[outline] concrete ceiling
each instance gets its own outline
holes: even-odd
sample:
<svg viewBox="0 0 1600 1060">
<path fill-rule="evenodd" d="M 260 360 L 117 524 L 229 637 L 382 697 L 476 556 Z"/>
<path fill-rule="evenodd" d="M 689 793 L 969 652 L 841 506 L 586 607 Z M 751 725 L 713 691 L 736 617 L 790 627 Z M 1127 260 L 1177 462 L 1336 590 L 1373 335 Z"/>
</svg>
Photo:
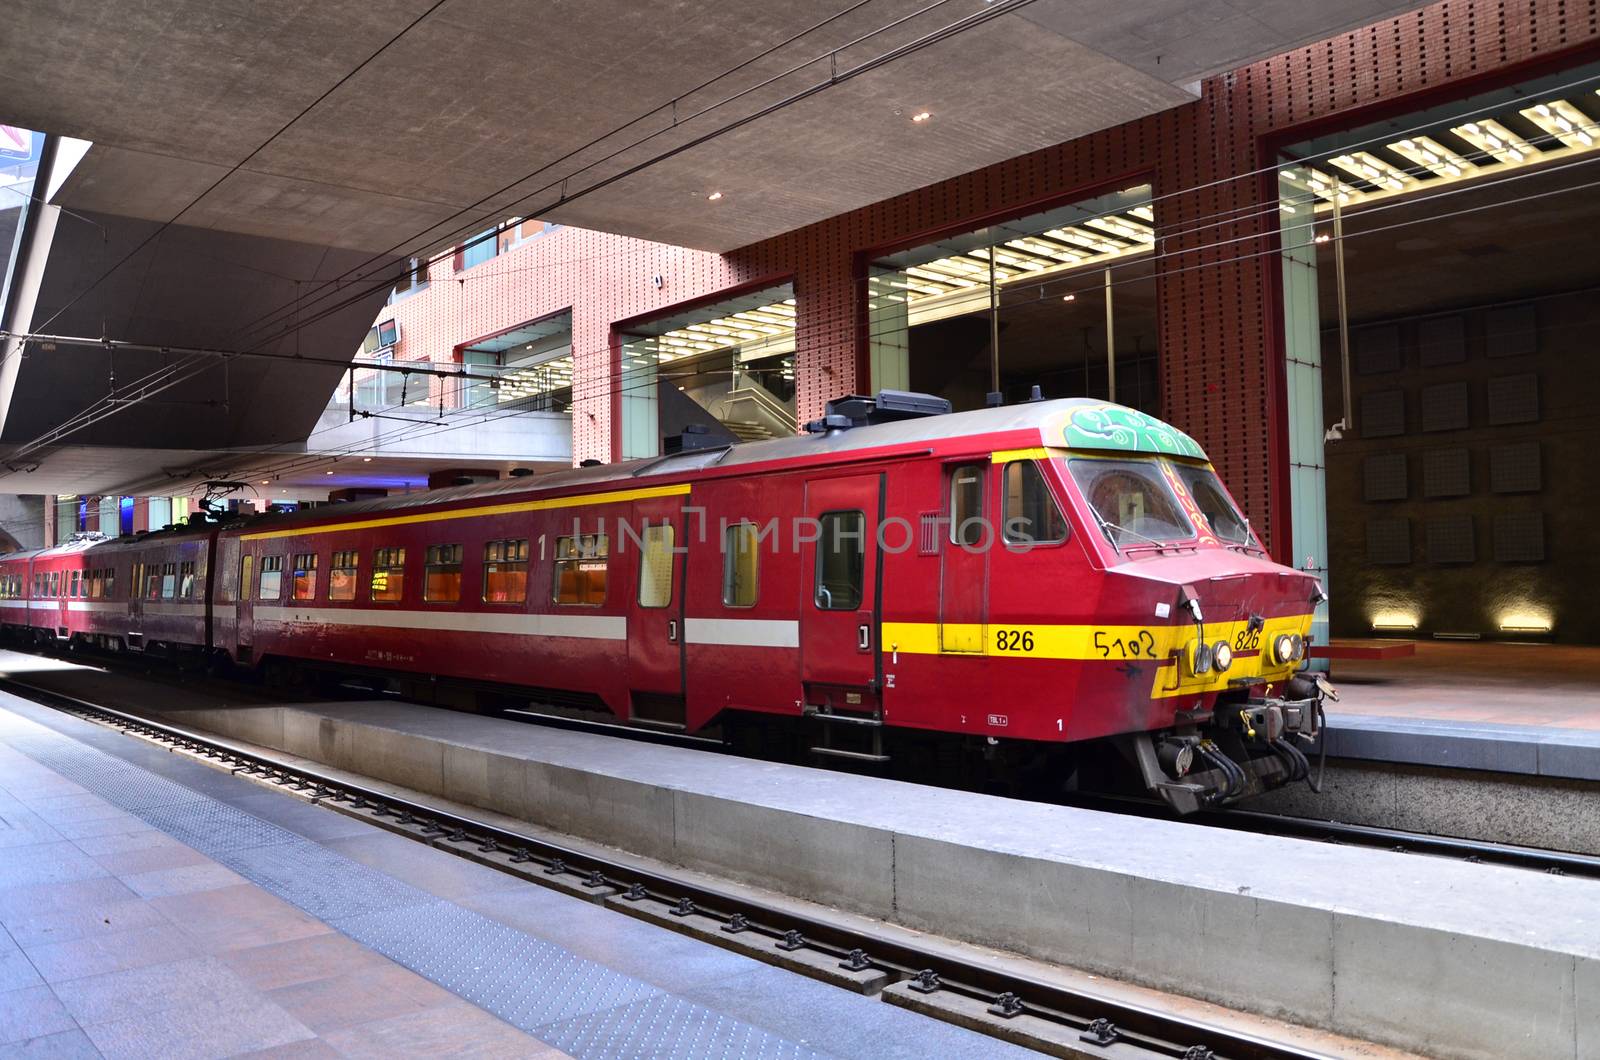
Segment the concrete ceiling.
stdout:
<svg viewBox="0 0 1600 1060">
<path fill-rule="evenodd" d="M 981 0 L 948 0 L 919 15 L 928 0 L 870 0 L 845 15 L 849 0 L 691 2 L 446 0 L 430 13 L 431 0 L 325 0 L 264 4 L 241 0 L 167 0 L 159 4 L 106 4 L 95 0 L 15 0 L 0 39 L 0 121 L 94 142 L 57 200 L 77 210 L 164 222 L 180 213 L 190 226 L 369 252 L 389 249 L 432 227 L 436 241 L 511 212 L 716 251 L 730 249 L 997 161 L 1185 102 L 1197 78 L 1417 5 L 1389 0 L 1312 4 L 1299 0 L 1038 0 L 835 86 L 580 198 L 579 191 L 973 14 L 995 8 Z M 452 221 L 450 215 L 531 174 L 515 191 Z M 835 14 L 838 19 L 759 59 L 763 52 Z"/>
</svg>

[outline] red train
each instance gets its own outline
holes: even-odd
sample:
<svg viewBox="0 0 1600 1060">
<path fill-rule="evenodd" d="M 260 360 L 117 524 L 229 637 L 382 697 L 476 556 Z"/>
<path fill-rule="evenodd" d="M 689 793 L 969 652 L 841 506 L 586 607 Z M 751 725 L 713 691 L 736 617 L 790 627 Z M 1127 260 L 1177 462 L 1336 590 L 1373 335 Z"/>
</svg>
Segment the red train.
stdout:
<svg viewBox="0 0 1600 1060">
<path fill-rule="evenodd" d="M 363 673 L 439 699 L 552 704 L 661 728 L 747 734 L 787 723 L 821 754 L 876 761 L 906 749 L 963 743 L 1003 762 L 1070 769 L 1071 761 L 1130 763 L 1146 786 L 1186 812 L 1306 775 L 1306 757 L 1296 742 L 1314 737 L 1321 717 L 1319 685 L 1297 672 L 1321 588 L 1312 576 L 1270 561 L 1195 442 L 1177 429 L 1128 408 L 1085 400 L 1039 402 L 958 414 L 926 415 L 929 399 L 887 393 L 835 402 L 811 435 L 729 447 L 687 448 L 658 458 L 301 511 L 0 557 L 0 618 L 10 632 L 120 651 L 215 653 L 243 667 Z"/>
</svg>

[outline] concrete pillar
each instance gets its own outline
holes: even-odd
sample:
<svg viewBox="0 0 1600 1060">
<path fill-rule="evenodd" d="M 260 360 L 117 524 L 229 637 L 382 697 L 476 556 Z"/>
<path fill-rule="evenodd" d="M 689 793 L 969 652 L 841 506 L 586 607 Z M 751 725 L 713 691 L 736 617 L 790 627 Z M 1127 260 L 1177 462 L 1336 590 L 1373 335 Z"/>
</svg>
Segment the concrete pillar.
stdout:
<svg viewBox="0 0 1600 1060">
<path fill-rule="evenodd" d="M 37 495 L 8 495 L 0 495 L 0 545 L 5 545 L 4 551 L 45 547 L 46 527 L 50 521 L 45 497 Z"/>
<path fill-rule="evenodd" d="M 114 496 L 100 498 L 98 505 L 98 531 L 108 537 L 115 538 L 120 534 L 119 519 L 119 498 Z"/>
<path fill-rule="evenodd" d="M 1328 583 L 1328 549 L 1322 363 L 1315 233 L 1311 224 L 1315 200 L 1309 191 L 1280 176 L 1280 193 L 1286 210 L 1281 213 L 1282 279 L 1284 314 L 1284 346 L 1288 440 L 1291 538 L 1288 555 L 1279 555 L 1281 561 L 1316 573 L 1326 590 Z M 1326 644 L 1330 636 L 1328 602 L 1324 601 L 1316 609 L 1311 633 L 1316 642 Z"/>
</svg>

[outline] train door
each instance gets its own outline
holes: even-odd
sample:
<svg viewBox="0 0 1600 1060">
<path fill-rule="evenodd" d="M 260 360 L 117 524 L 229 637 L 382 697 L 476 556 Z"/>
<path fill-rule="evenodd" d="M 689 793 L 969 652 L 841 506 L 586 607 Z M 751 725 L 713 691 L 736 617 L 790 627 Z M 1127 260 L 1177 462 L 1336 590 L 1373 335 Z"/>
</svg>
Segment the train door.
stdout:
<svg viewBox="0 0 1600 1060">
<path fill-rule="evenodd" d="M 142 649 L 144 645 L 143 616 L 146 564 L 140 560 L 136 559 L 130 562 L 125 587 L 127 602 L 126 644 L 132 649 Z"/>
<path fill-rule="evenodd" d="M 987 509 L 989 461 L 973 461 L 946 465 L 946 524 L 940 543 L 940 651 L 980 653 L 984 650 L 987 592 L 988 554 L 999 531 L 998 522 Z"/>
<path fill-rule="evenodd" d="M 244 662 L 250 661 L 253 645 L 253 620 L 252 605 L 254 593 L 254 555 L 245 547 L 239 559 L 239 576 L 235 607 L 236 633 L 239 661 Z"/>
<path fill-rule="evenodd" d="M 877 704 L 879 658 L 877 648 L 879 625 L 877 579 L 881 559 L 877 542 L 885 477 L 881 473 L 812 480 L 806 484 L 805 503 L 807 533 L 795 535 L 801 552 L 801 664 L 808 704 L 858 710 L 873 710 Z"/>
<path fill-rule="evenodd" d="M 689 546 L 685 531 L 681 497 L 664 497 L 634 502 L 630 509 L 628 529 L 618 528 L 620 541 L 613 544 L 614 555 L 620 544 L 636 573 L 633 596 L 628 608 L 628 682 L 633 720 L 683 726 L 685 722 L 684 653 L 684 604 Z"/>
</svg>

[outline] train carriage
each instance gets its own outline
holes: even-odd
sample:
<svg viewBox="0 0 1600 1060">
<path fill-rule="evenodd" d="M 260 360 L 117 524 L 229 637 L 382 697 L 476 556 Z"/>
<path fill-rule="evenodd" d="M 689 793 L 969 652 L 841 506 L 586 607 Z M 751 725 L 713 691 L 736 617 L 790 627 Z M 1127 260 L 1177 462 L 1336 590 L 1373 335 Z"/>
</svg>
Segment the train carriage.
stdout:
<svg viewBox="0 0 1600 1060">
<path fill-rule="evenodd" d="M 211 650 L 210 597 L 211 556 L 219 528 L 201 518 L 190 525 L 182 525 L 154 533 L 123 537 L 94 546 L 83 558 L 88 583 L 97 596 L 87 603 L 85 620 L 73 629 L 80 639 L 105 647 L 170 654 Z"/>
<path fill-rule="evenodd" d="M 0 630 L 9 635 L 31 635 L 30 605 L 33 598 L 32 561 L 45 549 L 31 549 L 0 556 Z"/>
<path fill-rule="evenodd" d="M 0 572 L 27 570 L 32 625 L 108 647 L 214 650 L 242 666 L 363 674 L 444 703 L 540 705 L 695 733 L 717 723 L 725 734 L 799 732 L 819 754 L 877 762 L 935 739 L 977 749 L 988 760 L 1070 763 L 1064 749 L 1093 748 L 1092 761 L 1115 761 L 1182 811 L 1235 798 L 1308 772 L 1297 742 L 1316 733 L 1322 689 L 1298 671 L 1320 587 L 1311 575 L 1272 562 L 1194 440 L 1163 422 L 1123 407 L 1078 399 L 928 416 L 933 399 L 889 393 L 834 402 L 810 435 L 737 446 L 695 447 L 649 459 L 153 534 L 8 558 Z"/>
<path fill-rule="evenodd" d="M 1286 697 L 1321 589 L 1309 575 L 1272 563 L 1193 440 L 1160 421 L 1105 403 L 1067 400 L 925 418 L 858 398 L 838 404 L 817 435 L 721 448 L 268 518 L 221 534 L 215 641 L 241 663 L 282 660 L 516 689 L 540 701 L 601 708 L 630 722 L 698 730 L 715 721 L 774 714 L 811 719 L 820 753 L 884 759 L 883 732 L 914 730 L 996 741 L 1054 744 L 1135 736 L 1128 753 L 1166 797 L 1187 805 L 1303 772 L 1304 757 L 1287 737 L 1314 729 L 1316 693 L 1301 679 Z"/>
</svg>

